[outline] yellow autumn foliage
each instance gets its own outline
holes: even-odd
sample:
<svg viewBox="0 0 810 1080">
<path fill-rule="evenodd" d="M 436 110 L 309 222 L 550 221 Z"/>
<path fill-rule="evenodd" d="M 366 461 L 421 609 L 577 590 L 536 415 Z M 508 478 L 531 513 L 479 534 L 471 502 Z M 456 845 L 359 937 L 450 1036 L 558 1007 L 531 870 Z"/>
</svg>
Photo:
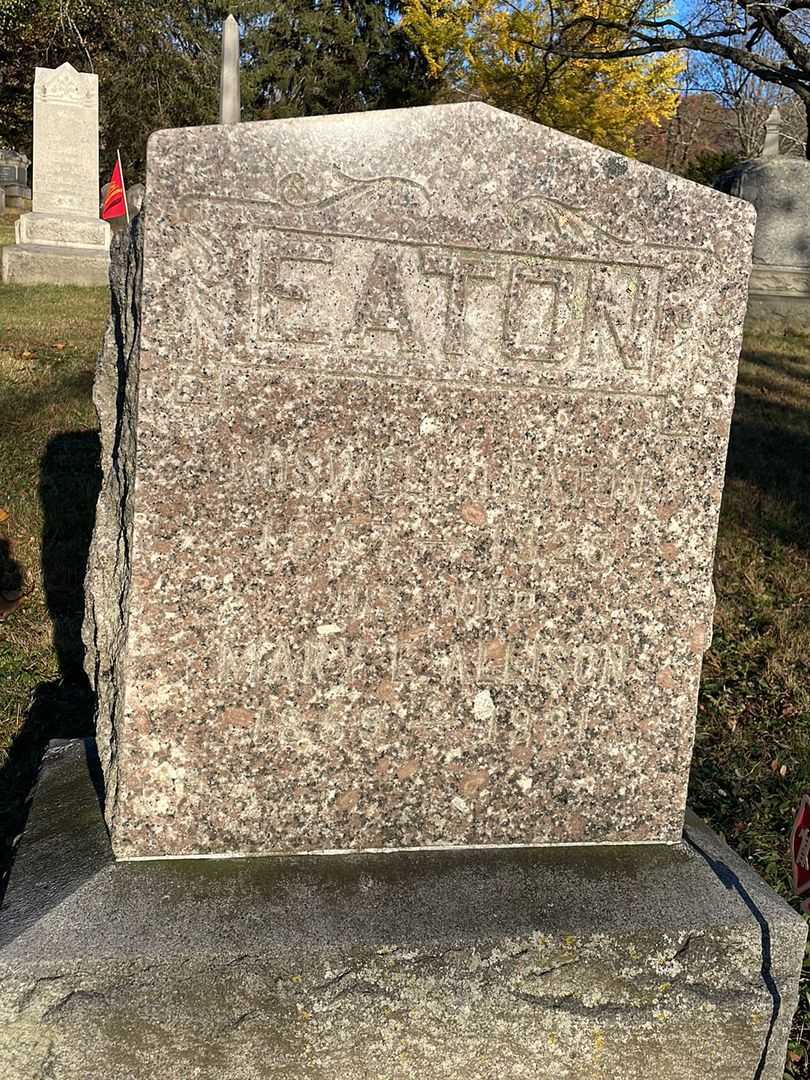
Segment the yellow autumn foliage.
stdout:
<svg viewBox="0 0 810 1080">
<path fill-rule="evenodd" d="M 553 20 L 549 0 L 521 0 L 520 4 L 501 0 L 404 0 L 402 25 L 422 51 L 434 77 L 443 79 L 451 90 L 465 97 L 473 97 L 626 154 L 634 153 L 636 135 L 645 124 L 659 124 L 674 114 L 678 100 L 677 78 L 683 69 L 683 61 L 676 52 L 655 57 L 588 60 L 561 59 L 545 51 Z M 556 23 L 584 14 L 616 19 L 627 16 L 629 0 L 551 0 Z M 598 28 L 588 31 L 587 50 L 619 49 L 624 43 L 616 31 Z M 664 10 L 656 0 L 651 0 L 658 15 Z"/>
</svg>

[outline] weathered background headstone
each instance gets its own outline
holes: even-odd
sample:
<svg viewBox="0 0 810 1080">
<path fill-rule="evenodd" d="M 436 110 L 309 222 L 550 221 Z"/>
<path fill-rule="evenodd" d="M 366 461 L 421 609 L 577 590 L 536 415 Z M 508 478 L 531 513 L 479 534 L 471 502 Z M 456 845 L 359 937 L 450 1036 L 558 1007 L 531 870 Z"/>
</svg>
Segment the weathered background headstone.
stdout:
<svg viewBox="0 0 810 1080">
<path fill-rule="evenodd" d="M 98 75 L 78 72 L 66 62 L 56 69 L 36 68 L 34 87 L 34 155 L 32 212 L 23 215 L 16 223 L 16 244 L 2 249 L 3 280 L 24 283 L 46 282 L 94 285 L 107 283 L 110 226 L 98 217 Z"/>
<path fill-rule="evenodd" d="M 806 334 L 810 332 L 810 162 L 803 158 L 781 154 L 779 109 L 775 107 L 767 121 L 765 143 L 761 157 L 739 163 L 716 179 L 715 186 L 720 190 L 750 202 L 757 212 L 752 269 L 749 286 L 748 327 L 761 332 Z"/>
<path fill-rule="evenodd" d="M 29 162 L 26 156 L 11 149 L 0 147 L 0 187 L 4 191 L 7 207 L 12 208 L 23 208 L 27 206 L 31 196 L 31 190 L 28 184 L 28 168 Z"/>
<path fill-rule="evenodd" d="M 145 186 L 139 182 L 127 188 L 127 199 L 131 218 L 137 215 L 141 211 L 145 193 Z"/>
<path fill-rule="evenodd" d="M 779 106 L 774 106 L 768 116 L 765 126 L 765 136 L 760 157 L 777 157 L 781 156 L 781 120 Z"/>
<path fill-rule="evenodd" d="M 135 524 L 130 552 L 126 676 L 98 721 L 111 789 L 109 819 L 118 856 L 476 845 L 677 841 L 681 832 L 700 670 L 712 623 L 711 573 L 754 218 L 746 205 L 482 105 L 157 133 L 150 145 Z"/>
</svg>

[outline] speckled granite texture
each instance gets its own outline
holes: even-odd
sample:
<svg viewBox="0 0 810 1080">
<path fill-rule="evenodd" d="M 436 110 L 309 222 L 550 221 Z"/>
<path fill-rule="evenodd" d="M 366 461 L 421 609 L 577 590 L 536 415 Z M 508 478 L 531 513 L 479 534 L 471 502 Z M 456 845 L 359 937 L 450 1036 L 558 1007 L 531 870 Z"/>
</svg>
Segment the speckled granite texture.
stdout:
<svg viewBox="0 0 810 1080">
<path fill-rule="evenodd" d="M 689 820 L 684 844 L 359 855 L 114 863 L 80 743 L 50 746 L 0 919 L 0 1076 L 8 1080 L 561 1080 L 781 1080 L 806 936 L 805 922 L 697 820 Z"/>
<path fill-rule="evenodd" d="M 677 841 L 680 835 L 700 669 L 712 623 L 711 569 L 750 260 L 754 212 L 744 203 L 480 104 L 159 132 L 150 141 L 147 184 L 137 474 L 125 686 L 111 713 L 109 824 L 118 857 L 476 845 Z"/>
</svg>

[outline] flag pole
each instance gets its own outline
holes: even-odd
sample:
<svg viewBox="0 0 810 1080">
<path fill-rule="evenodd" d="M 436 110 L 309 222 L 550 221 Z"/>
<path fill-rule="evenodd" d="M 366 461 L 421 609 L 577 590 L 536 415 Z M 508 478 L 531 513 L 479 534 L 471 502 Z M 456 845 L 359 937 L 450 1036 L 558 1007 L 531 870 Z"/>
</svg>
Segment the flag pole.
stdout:
<svg viewBox="0 0 810 1080">
<path fill-rule="evenodd" d="M 120 148 L 117 148 L 117 158 L 121 180 L 122 190 L 124 199 L 127 222 L 128 226 L 130 223 L 130 217 L 123 173 L 120 156 Z"/>
</svg>

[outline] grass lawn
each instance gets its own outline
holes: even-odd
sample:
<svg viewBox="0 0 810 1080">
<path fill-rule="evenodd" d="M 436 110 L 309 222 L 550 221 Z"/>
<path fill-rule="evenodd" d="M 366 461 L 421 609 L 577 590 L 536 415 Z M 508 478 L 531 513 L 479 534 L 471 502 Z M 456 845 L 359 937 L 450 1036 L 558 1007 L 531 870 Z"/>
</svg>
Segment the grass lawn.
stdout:
<svg viewBox="0 0 810 1080">
<path fill-rule="evenodd" d="M 810 340 L 749 338 L 741 368 L 716 563 L 717 608 L 714 641 L 705 661 L 691 789 L 691 804 L 787 898 L 792 899 L 787 844 L 794 810 L 810 779 Z M 22 591 L 21 603 L 0 622 L 0 871 L 9 864 L 12 839 L 22 823 L 23 803 L 46 739 L 89 732 L 92 704 L 81 674 L 82 579 L 99 478 L 94 413 L 90 399 L 94 361 L 106 311 L 106 291 L 74 288 L 0 286 L 0 573 L 7 596 Z M 810 965 L 785 1076 L 810 1079 Z M 0 243 L 10 241 L 9 230 L 0 225 Z"/>
<path fill-rule="evenodd" d="M 91 401 L 94 362 L 108 303 L 106 288 L 0 286 L 0 895 L 11 852 L 10 843 L 21 824 L 22 802 L 47 739 L 90 732 L 93 706 L 82 673 L 81 627 L 83 574 L 99 477 L 95 410 Z M 0 226 L 0 242 L 12 240 L 8 225 Z M 19 593 L 19 605 L 9 611 Z"/>
</svg>

